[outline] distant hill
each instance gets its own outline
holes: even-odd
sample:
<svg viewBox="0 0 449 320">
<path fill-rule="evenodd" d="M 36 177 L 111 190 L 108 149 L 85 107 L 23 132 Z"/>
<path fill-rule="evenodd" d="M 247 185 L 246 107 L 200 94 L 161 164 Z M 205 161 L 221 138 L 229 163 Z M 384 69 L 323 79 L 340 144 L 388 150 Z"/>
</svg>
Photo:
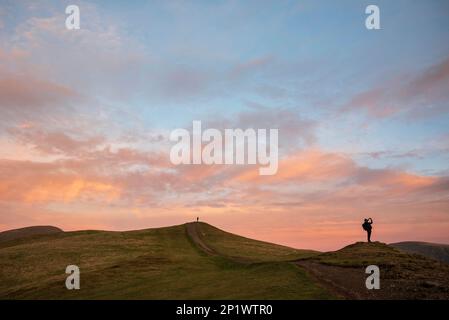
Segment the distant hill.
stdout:
<svg viewBox="0 0 449 320">
<path fill-rule="evenodd" d="M 392 246 L 406 252 L 420 254 L 425 256 L 431 258 L 448 263 L 449 263 L 449 244 L 441 244 L 422 242 L 406 241 L 408 242 L 401 242 L 389 244 Z"/>
<path fill-rule="evenodd" d="M 63 232 L 63 230 L 53 226 L 31 226 L 33 227 L 28 227 L 0 232 L 0 242 L 9 241 L 20 239 L 31 236 L 41 235 L 45 235 Z"/>
</svg>

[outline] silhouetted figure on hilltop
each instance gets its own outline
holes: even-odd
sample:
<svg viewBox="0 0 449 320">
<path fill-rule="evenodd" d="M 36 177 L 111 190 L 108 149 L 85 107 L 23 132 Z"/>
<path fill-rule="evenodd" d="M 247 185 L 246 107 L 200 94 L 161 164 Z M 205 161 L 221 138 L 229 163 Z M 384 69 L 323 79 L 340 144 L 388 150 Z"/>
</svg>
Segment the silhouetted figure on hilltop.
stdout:
<svg viewBox="0 0 449 320">
<path fill-rule="evenodd" d="M 364 219 L 364 223 L 362 225 L 363 229 L 367 232 L 367 236 L 368 242 L 371 242 L 371 238 L 372 226 L 373 221 L 372 218 L 367 218 L 369 219 Z"/>
<path fill-rule="evenodd" d="M 196 221 L 199 222 L 199 217 L 197 217 Z"/>
</svg>

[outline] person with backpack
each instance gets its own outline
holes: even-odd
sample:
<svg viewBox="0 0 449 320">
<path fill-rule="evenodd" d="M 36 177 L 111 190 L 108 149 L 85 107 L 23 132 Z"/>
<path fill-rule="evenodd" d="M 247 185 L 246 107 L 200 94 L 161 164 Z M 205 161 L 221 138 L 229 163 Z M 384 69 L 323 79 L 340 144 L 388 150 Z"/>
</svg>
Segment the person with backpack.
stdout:
<svg viewBox="0 0 449 320">
<path fill-rule="evenodd" d="M 369 243 L 371 242 L 371 238 L 372 228 L 373 221 L 372 218 L 367 218 L 369 219 L 364 219 L 364 224 L 363 222 L 362 227 L 367 233 L 367 238 Z"/>
</svg>

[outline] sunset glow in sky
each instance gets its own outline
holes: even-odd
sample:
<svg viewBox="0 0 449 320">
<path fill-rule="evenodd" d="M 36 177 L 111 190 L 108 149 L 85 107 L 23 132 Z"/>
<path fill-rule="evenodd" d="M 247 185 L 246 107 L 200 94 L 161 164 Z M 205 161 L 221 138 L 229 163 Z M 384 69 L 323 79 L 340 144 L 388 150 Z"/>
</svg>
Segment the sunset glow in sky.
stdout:
<svg viewBox="0 0 449 320">
<path fill-rule="evenodd" d="M 297 247 L 324 250 L 336 249 L 353 242 L 366 240 L 360 224 L 366 216 L 374 219 L 373 239 L 388 243 L 409 240 L 449 243 L 449 1 L 415 1 L 127 1 L 26 1 L 0 0 L 0 231 L 32 225 L 54 225 L 66 230 L 92 229 L 129 230 L 180 224 L 197 218 L 223 229 L 249 237 Z M 201 120 L 206 128 L 279 128 L 279 170 L 275 176 L 260 176 L 256 165 L 173 165 L 170 161 L 170 132 L 177 128 L 191 129 L 193 120 Z M 365 7 L 375 2 L 381 10 L 381 30 L 366 30 L 365 25 Z M 77 4 L 81 12 L 81 30 L 65 29 L 65 6 Z"/>
</svg>

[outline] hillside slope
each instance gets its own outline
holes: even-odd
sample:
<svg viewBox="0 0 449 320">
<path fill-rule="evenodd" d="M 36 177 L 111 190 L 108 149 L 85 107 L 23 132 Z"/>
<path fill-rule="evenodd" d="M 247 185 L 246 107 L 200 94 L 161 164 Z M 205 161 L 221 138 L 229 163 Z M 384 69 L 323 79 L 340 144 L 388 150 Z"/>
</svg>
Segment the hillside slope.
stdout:
<svg viewBox="0 0 449 320">
<path fill-rule="evenodd" d="M 288 261 L 292 261 L 300 258 L 304 258 L 312 256 L 320 252 L 309 250 L 301 250 L 266 242 L 254 240 L 227 232 L 205 223 L 186 223 L 188 232 L 191 238 L 199 242 L 199 246 L 205 251 L 211 254 L 225 257 L 235 261 L 244 262 Z"/>
<path fill-rule="evenodd" d="M 300 268 L 293 263 L 283 261 L 305 257 L 305 252 L 298 250 L 251 240 L 225 233 L 204 223 L 195 223 L 194 229 L 200 232 L 199 237 L 203 237 L 204 232 L 206 241 L 210 239 L 223 239 L 223 246 L 213 240 L 209 245 L 221 254 L 208 254 L 188 232 L 189 224 L 163 228 L 124 232 L 81 231 L 33 237 L 31 241 L 12 241 L 0 243 L 0 299 L 205 299 L 326 299 L 336 297 L 317 283 Z M 79 266 L 81 273 L 81 289 L 69 291 L 65 287 L 65 267 L 72 264 Z M 234 257 L 244 257 L 244 262 L 235 261 Z M 245 253 L 250 246 L 252 252 L 249 258 Z M 234 258 L 221 255 L 223 251 Z"/>
<path fill-rule="evenodd" d="M 445 244 L 441 244 L 422 242 L 406 241 L 408 242 L 401 242 L 389 244 L 392 246 L 406 252 L 420 254 L 425 256 L 431 258 L 444 262 L 449 263 L 449 245 Z"/>
</svg>

